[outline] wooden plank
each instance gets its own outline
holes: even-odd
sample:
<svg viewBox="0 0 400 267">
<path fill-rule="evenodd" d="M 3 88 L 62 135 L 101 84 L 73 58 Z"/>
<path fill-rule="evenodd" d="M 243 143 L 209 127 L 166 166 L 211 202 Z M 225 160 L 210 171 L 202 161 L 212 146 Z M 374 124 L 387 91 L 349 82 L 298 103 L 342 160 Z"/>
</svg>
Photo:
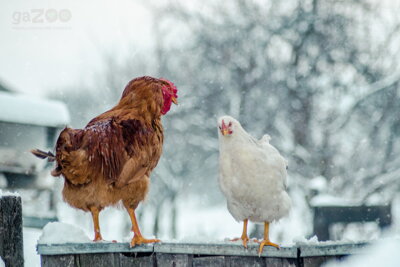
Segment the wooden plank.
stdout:
<svg viewBox="0 0 400 267">
<path fill-rule="evenodd" d="M 346 243 L 348 244 L 328 242 L 326 243 L 320 243 L 317 245 L 302 245 L 299 247 L 300 251 L 300 257 L 308 257 L 327 256 L 348 255 L 353 254 L 357 254 L 362 253 L 362 249 L 368 244 L 364 243 Z"/>
<path fill-rule="evenodd" d="M 23 243 L 22 220 L 22 211 L 21 198 L 18 196 L 4 196 L 0 198 L 0 255 L 3 260 L 7 266 L 19 267 L 24 265 L 23 252 Z"/>
<path fill-rule="evenodd" d="M 267 267 L 299 267 L 299 264 L 297 259 L 277 258 L 265 258 L 266 266 Z"/>
<path fill-rule="evenodd" d="M 154 252 L 168 253 L 173 254 L 183 254 L 206 255 L 215 255 L 238 256 L 258 256 L 258 252 L 259 244 L 248 244 L 248 249 L 244 248 L 241 244 L 229 243 L 220 242 L 222 243 L 160 243 L 154 245 Z M 265 247 L 261 256 L 264 257 L 268 256 L 269 257 L 297 258 L 297 247 L 282 247 L 279 250 L 275 248 L 271 247 Z"/>
<path fill-rule="evenodd" d="M 120 253 L 120 265 L 121 267 L 128 266 L 149 267 L 154 267 L 156 261 L 155 256 L 154 254 L 144 253 Z"/>
<path fill-rule="evenodd" d="M 341 256 L 335 257 L 337 256 L 320 256 L 318 257 L 307 257 L 303 258 L 303 267 L 319 267 L 324 264 L 328 262 L 336 260 L 340 261 L 342 258 Z"/>
<path fill-rule="evenodd" d="M 254 267 L 266 267 L 265 258 L 259 257 L 258 256 L 254 257 L 232 256 L 228 256 L 230 257 L 226 257 L 226 265 L 224 266 L 235 267 L 249 266 Z"/>
<path fill-rule="evenodd" d="M 299 244 L 295 246 L 278 250 L 274 248 L 266 247 L 261 257 L 258 257 L 258 244 L 250 244 L 247 250 L 240 245 L 220 242 L 222 243 L 164 243 L 146 246 L 138 246 L 134 248 L 130 248 L 128 243 L 94 243 L 72 244 L 38 245 L 38 251 L 42 256 L 59 255 L 57 257 L 70 254 L 76 254 L 75 263 L 76 266 L 106 266 L 110 267 L 117 266 L 213 266 L 265 266 L 269 267 L 308 266 L 317 266 L 331 258 L 339 258 L 347 255 L 363 253 L 362 250 L 366 245 L 365 243 L 357 243 L 327 242 L 315 244 Z M 53 258 L 43 258 L 45 263 L 51 259 Z M 64 260 L 68 266 L 68 257 Z"/>
<path fill-rule="evenodd" d="M 199 257 L 193 258 L 193 263 L 192 261 L 193 267 L 199 267 L 218 266 L 225 266 L 225 257 L 223 256 L 213 256 L 209 257 Z"/>
<path fill-rule="evenodd" d="M 43 255 L 54 255 L 75 254 L 98 253 L 113 253 L 124 252 L 126 253 L 153 252 L 153 244 L 146 244 L 138 246 L 131 248 L 129 243 L 123 243 L 101 242 L 93 242 L 91 243 L 78 243 L 56 244 L 38 244 L 37 247 L 38 254 Z"/>
<path fill-rule="evenodd" d="M 94 254 L 80 254 L 79 257 L 79 265 L 77 266 L 84 267 L 119 267 L 120 265 L 119 258 L 119 254 L 117 253 L 96 253 Z"/>
<path fill-rule="evenodd" d="M 156 253 L 156 265 L 159 266 L 166 267 L 170 266 L 177 267 L 183 267 L 192 266 L 192 261 L 193 257 L 192 255 L 180 254 L 174 254 Z"/>
<path fill-rule="evenodd" d="M 73 267 L 77 266 L 75 262 L 75 256 L 73 255 L 45 255 L 41 256 L 41 266 L 44 267 L 55 267 L 53 266 L 62 267 Z"/>
</svg>

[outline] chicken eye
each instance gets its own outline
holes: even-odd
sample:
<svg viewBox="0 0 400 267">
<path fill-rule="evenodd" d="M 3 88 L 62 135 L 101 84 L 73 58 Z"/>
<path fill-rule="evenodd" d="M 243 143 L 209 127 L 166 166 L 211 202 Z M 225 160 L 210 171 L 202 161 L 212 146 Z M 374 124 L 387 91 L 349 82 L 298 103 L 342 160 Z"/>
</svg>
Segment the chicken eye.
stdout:
<svg viewBox="0 0 400 267">
<path fill-rule="evenodd" d="M 222 130 L 221 126 L 219 126 L 219 129 Z"/>
<path fill-rule="evenodd" d="M 231 127 L 232 126 L 232 122 L 229 122 L 228 126 Z"/>
</svg>

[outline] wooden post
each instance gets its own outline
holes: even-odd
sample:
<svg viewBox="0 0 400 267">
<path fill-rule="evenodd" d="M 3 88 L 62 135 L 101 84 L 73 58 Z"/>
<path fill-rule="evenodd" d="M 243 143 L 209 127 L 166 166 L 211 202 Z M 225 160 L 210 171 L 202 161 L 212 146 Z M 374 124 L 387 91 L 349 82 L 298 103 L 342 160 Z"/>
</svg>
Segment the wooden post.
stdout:
<svg viewBox="0 0 400 267">
<path fill-rule="evenodd" d="M 22 220 L 22 212 L 21 197 L 17 196 L 4 196 L 0 198 L 0 255 L 4 262 L 6 266 L 16 266 L 14 267 L 24 266 L 23 251 L 23 243 Z"/>
</svg>

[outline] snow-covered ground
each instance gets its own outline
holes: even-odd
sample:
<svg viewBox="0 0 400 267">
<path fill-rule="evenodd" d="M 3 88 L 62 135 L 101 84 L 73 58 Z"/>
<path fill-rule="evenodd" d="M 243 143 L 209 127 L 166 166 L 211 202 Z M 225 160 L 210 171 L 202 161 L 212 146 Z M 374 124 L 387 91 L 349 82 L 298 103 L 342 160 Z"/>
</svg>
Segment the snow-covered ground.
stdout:
<svg viewBox="0 0 400 267">
<path fill-rule="evenodd" d="M 341 262 L 329 262 L 323 266 L 326 267 L 357 267 L 376 266 L 395 267 L 399 266 L 398 254 L 400 250 L 400 239 L 384 239 L 378 241 L 374 244 L 364 249 L 360 254 L 351 256 Z"/>
<path fill-rule="evenodd" d="M 32 228 L 25 228 L 24 226 L 23 230 L 23 234 L 24 258 L 25 266 L 39 267 L 40 265 L 40 258 L 36 251 L 36 248 L 37 242 L 42 232 L 41 230 Z"/>
<path fill-rule="evenodd" d="M 65 223 L 57 222 L 49 223 L 43 228 L 42 233 L 38 241 L 39 244 L 50 244 L 73 243 L 87 243 L 92 241 L 85 233 L 82 229 L 77 226 Z"/>
</svg>

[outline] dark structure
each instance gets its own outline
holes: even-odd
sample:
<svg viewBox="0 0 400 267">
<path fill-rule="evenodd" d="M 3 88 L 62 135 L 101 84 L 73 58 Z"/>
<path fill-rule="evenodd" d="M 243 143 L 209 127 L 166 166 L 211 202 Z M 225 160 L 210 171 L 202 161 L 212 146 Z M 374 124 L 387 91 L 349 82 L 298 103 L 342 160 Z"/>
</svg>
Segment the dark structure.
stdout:
<svg viewBox="0 0 400 267">
<path fill-rule="evenodd" d="M 390 226 L 392 222 L 391 205 L 382 205 L 378 206 L 313 206 L 314 216 L 314 234 L 318 236 L 318 240 L 323 241 L 330 240 L 330 231 L 329 233 L 330 226 L 336 223 L 355 223 L 374 222 L 378 223 L 380 228 L 384 228 Z"/>
<path fill-rule="evenodd" d="M 22 220 L 22 210 L 21 199 L 19 196 L 9 195 L 0 196 L 0 255 L 4 262 L 6 266 L 20 267 L 24 266 L 23 251 L 23 243 Z"/>
</svg>

